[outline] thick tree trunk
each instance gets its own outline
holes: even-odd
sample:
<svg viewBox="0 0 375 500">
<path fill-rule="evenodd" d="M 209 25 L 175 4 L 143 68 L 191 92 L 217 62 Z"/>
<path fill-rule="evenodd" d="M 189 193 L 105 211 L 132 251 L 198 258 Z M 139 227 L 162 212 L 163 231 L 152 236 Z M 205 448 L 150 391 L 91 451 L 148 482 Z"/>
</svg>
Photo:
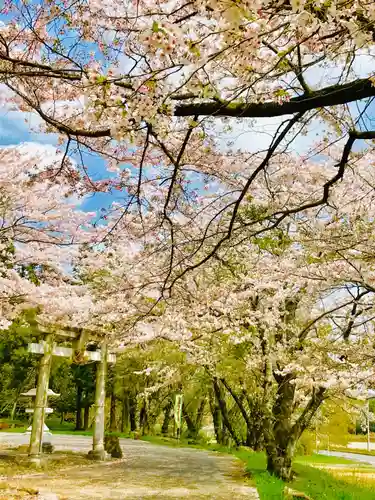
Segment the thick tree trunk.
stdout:
<svg viewBox="0 0 375 500">
<path fill-rule="evenodd" d="M 213 385 L 215 393 L 222 416 L 224 424 L 230 434 L 235 442 L 237 446 L 240 446 L 241 442 L 233 428 L 229 419 L 228 414 L 227 408 L 225 400 L 222 395 L 221 392 L 218 379 L 215 376 L 213 379 Z"/>
<path fill-rule="evenodd" d="M 252 422 L 250 426 L 247 426 L 246 441 L 246 446 L 250 447 L 255 451 L 260 451 L 264 449 L 264 438 L 262 426 L 262 417 L 254 414 L 252 418 Z"/>
<path fill-rule="evenodd" d="M 247 397 L 245 389 L 243 387 L 241 395 L 239 395 L 230 387 L 228 383 L 224 378 L 220 380 L 231 395 L 238 407 L 243 417 L 246 424 L 246 438 L 245 442 L 246 446 L 250 447 L 256 450 L 262 449 L 263 441 L 262 437 L 261 424 L 261 417 L 259 414 L 258 418 L 254 418 L 251 414 L 251 408 L 249 400 Z M 243 402 L 247 400 L 250 411 L 247 410 Z"/>
<path fill-rule="evenodd" d="M 76 408 L 76 423 L 75 430 L 82 430 L 82 404 L 83 390 L 81 385 L 79 384 L 77 387 Z"/>
<path fill-rule="evenodd" d="M 272 443 L 267 444 L 266 448 L 267 458 L 267 471 L 271 474 L 276 476 L 284 481 L 290 481 L 292 477 L 292 462 L 296 441 L 290 440 L 287 445 L 283 448 L 278 447 L 276 443 Z"/>
<path fill-rule="evenodd" d="M 173 407 L 173 401 L 169 400 L 167 404 L 164 408 L 164 418 L 161 430 L 162 435 L 168 435 L 169 426 L 171 418 L 171 414 Z"/>
<path fill-rule="evenodd" d="M 314 389 L 310 400 L 305 407 L 303 411 L 296 421 L 292 424 L 293 407 L 295 388 L 294 380 L 292 374 L 284 376 L 274 376 L 278 383 L 278 390 L 276 402 L 273 409 L 273 425 L 269 423 L 265 432 L 266 442 L 267 466 L 268 472 L 275 475 L 285 481 L 289 481 L 292 477 L 292 461 L 296 445 L 298 440 L 311 421 L 312 418 L 323 401 L 326 390 L 325 388 Z"/>
<path fill-rule="evenodd" d="M 210 389 L 209 397 L 211 414 L 213 423 L 216 440 L 218 444 L 224 444 L 224 437 L 222 416 L 218 402 L 214 391 Z"/>
<path fill-rule="evenodd" d="M 183 403 L 182 410 L 182 414 L 188 428 L 188 438 L 196 439 L 201 428 L 204 414 L 204 410 L 206 405 L 206 397 L 204 397 L 199 405 L 195 419 L 188 413 L 185 405 Z"/>
<path fill-rule="evenodd" d="M 228 441 L 226 429 L 223 422 L 223 418 L 221 412 L 219 404 L 216 397 L 215 393 L 212 389 L 210 392 L 210 406 L 212 418 L 212 422 L 214 426 L 215 435 L 217 443 L 220 444 L 226 445 Z"/>
<path fill-rule="evenodd" d="M 122 403 L 121 426 L 121 432 L 125 433 L 128 431 L 129 427 L 129 399 L 128 395 L 125 395 L 123 400 Z"/>
<path fill-rule="evenodd" d="M 191 438 L 195 439 L 197 433 L 195 424 L 193 420 L 187 411 L 185 404 L 183 402 L 182 409 L 182 415 L 186 423 L 188 430 L 188 437 Z"/>
<path fill-rule="evenodd" d="M 116 410 L 116 397 L 112 391 L 110 403 L 110 416 L 109 429 L 112 431 L 116 431 L 117 429 Z"/>
<path fill-rule="evenodd" d="M 85 431 L 89 429 L 89 419 L 90 409 L 90 405 L 86 404 L 86 405 L 84 408 L 84 417 L 83 426 Z"/>
<path fill-rule="evenodd" d="M 136 403 L 136 399 L 134 396 L 130 396 L 129 399 L 129 410 L 130 424 L 131 432 L 135 432 L 137 430 L 136 415 L 136 409 L 137 405 Z"/>
</svg>

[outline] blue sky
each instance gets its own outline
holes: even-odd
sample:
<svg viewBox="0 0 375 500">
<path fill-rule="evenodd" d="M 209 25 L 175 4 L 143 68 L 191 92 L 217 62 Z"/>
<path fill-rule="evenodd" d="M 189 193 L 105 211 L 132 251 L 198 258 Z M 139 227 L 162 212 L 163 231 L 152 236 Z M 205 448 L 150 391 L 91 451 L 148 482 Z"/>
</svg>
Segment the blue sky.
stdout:
<svg viewBox="0 0 375 500">
<path fill-rule="evenodd" d="M 13 111 L 9 111 L 5 106 L 0 106 L 0 146 L 15 146 L 24 143 L 39 143 L 43 149 L 43 145 L 51 145 L 57 147 L 57 136 L 53 134 L 40 133 L 33 131 L 31 126 L 24 121 L 26 117 L 30 120 L 31 114 Z M 96 193 L 85 200 L 81 208 L 88 211 L 99 210 L 104 207 L 105 209 L 112 201 L 121 199 L 121 193 L 117 192 L 113 194 Z M 87 154 L 83 153 L 84 161 L 89 167 L 90 174 L 94 180 L 98 180 L 102 178 L 107 178 L 112 175 L 106 171 L 104 162 L 99 155 Z M 74 155 L 69 155 L 79 163 L 79 158 L 74 158 Z M 61 150 L 64 147 L 60 146 Z"/>
</svg>

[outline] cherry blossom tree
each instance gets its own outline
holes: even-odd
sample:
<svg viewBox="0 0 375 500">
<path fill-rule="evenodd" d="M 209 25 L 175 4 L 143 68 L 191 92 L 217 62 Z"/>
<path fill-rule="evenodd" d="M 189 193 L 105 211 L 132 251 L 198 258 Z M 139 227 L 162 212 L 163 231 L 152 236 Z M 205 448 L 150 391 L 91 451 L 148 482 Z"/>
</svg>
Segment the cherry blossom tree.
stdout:
<svg viewBox="0 0 375 500">
<path fill-rule="evenodd" d="M 102 156 L 115 176 L 101 187 L 118 189 L 125 194 L 119 218 L 132 211 L 140 213 L 137 222 L 141 226 L 141 214 L 152 210 L 158 220 L 161 240 L 158 250 L 170 256 L 163 270 L 163 295 L 180 278 L 215 255 L 227 241 L 240 239 L 243 228 L 241 210 L 248 196 L 254 196 L 256 180 L 268 174 L 270 160 L 286 153 L 296 162 L 299 136 L 306 132 L 309 138 L 306 157 L 317 161 L 331 143 L 339 145 L 341 154 L 331 166 L 331 175 L 315 185 L 315 195 L 308 201 L 275 207 L 246 222 L 252 230 L 246 234 L 251 238 L 280 225 L 295 213 L 326 205 L 330 202 L 331 189 L 346 173 L 352 161 L 354 144 L 358 143 L 371 149 L 374 136 L 369 117 L 370 106 L 375 93 L 373 68 L 374 8 L 370 0 L 353 1 L 307 2 L 303 0 L 232 2 L 226 0 L 157 2 L 141 0 L 132 2 L 83 0 L 37 1 L 7 0 L 1 10 L 4 21 L 0 29 L 0 79 L 11 93 L 9 100 L 14 109 L 36 112 L 43 130 L 59 134 L 66 151 L 60 167 L 64 170 L 69 151 L 88 151 Z M 259 131 L 266 123 L 263 118 L 271 118 L 274 125 L 269 140 L 258 145 Z M 298 163 L 296 174 L 301 183 L 307 183 L 303 161 Z M 233 138 L 246 131 L 249 144 L 244 148 Z M 81 168 L 92 178 L 89 167 L 82 162 Z M 311 131 L 317 128 L 318 140 L 312 139 Z"/>
<path fill-rule="evenodd" d="M 277 236 L 274 242 L 261 241 L 257 244 L 267 248 L 246 248 L 238 261 L 220 264 L 216 268 L 196 276 L 179 291 L 167 310 L 162 324 L 154 327 L 160 336 L 185 338 L 179 345 L 187 352 L 190 363 L 205 367 L 217 388 L 219 384 L 238 405 L 250 431 L 252 427 L 251 407 L 241 395 L 255 385 L 256 393 L 248 393 L 249 398 L 256 398 L 268 459 L 268 470 L 285 479 L 290 479 L 292 457 L 298 440 L 325 399 L 337 394 L 345 394 L 347 389 L 370 383 L 373 377 L 374 335 L 371 319 L 374 308 L 374 298 L 362 288 L 360 293 L 343 293 L 349 283 L 344 279 L 334 285 L 328 278 L 316 280 L 315 265 L 304 262 L 304 255 L 287 246 L 280 256 L 266 255 L 278 248 Z M 358 310 L 352 314 L 354 306 Z"/>
<path fill-rule="evenodd" d="M 19 146 L 4 147 L 0 149 L 1 262 L 1 315 L 3 329 L 23 308 L 40 307 L 42 314 L 52 321 L 64 316 L 85 314 L 87 317 L 91 306 L 90 292 L 73 279 L 71 268 L 82 245 L 94 244 L 97 233 L 92 230 L 92 219 L 95 214 L 91 212 L 85 212 L 79 209 L 81 201 L 77 196 L 79 181 L 72 190 L 71 181 L 75 166 L 71 164 L 72 174 L 67 177 L 60 176 L 55 180 L 56 170 L 60 164 L 62 154 L 57 153 L 52 147 L 23 144 Z M 81 186 L 81 194 L 84 195 L 84 186 Z"/>
<path fill-rule="evenodd" d="M 224 245 L 214 259 L 184 276 L 174 287 L 173 293 L 163 309 L 155 308 L 138 327 L 141 332 L 150 332 L 145 338 L 153 335 L 178 341 L 192 363 L 205 368 L 212 378 L 218 397 L 220 386 L 237 404 L 249 430 L 251 426 L 251 408 L 242 395 L 256 386 L 256 396 L 268 459 L 268 470 L 286 479 L 290 478 L 292 457 L 298 440 L 325 399 L 372 383 L 374 351 L 373 222 L 373 172 L 369 167 L 373 161 L 371 153 L 358 152 L 353 159 L 353 165 L 341 182 L 332 187 L 330 203 L 324 210 L 313 208 L 303 214 L 299 212 L 286 223 L 250 241 L 243 223 L 242 243 L 235 246 Z M 262 204 L 248 199 L 240 214 L 243 222 L 255 213 L 285 204 L 308 202 L 315 194 L 315 187 L 328 179 L 334 167 L 326 163 L 304 162 L 306 185 L 298 179 L 299 162 L 292 163 L 280 158 L 271 164 L 268 177 L 256 183 L 255 199 L 262 200 Z M 332 163 L 340 152 L 332 146 L 329 153 Z"/>
</svg>

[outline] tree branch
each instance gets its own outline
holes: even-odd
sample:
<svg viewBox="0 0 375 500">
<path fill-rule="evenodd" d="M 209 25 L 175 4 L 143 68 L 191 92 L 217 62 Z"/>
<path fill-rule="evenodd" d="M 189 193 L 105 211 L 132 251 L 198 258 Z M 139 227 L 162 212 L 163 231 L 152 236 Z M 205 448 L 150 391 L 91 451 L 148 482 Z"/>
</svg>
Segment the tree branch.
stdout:
<svg viewBox="0 0 375 500">
<path fill-rule="evenodd" d="M 246 411 L 246 410 L 240 398 L 235 392 L 229 385 L 227 381 L 223 378 L 220 379 L 225 388 L 226 388 L 233 398 L 241 412 L 242 415 L 246 423 L 250 428 L 251 426 L 251 422 L 250 417 Z"/>
<path fill-rule="evenodd" d="M 189 116 L 193 115 L 206 116 L 257 117 L 273 117 L 306 112 L 316 108 L 327 107 L 343 104 L 375 96 L 375 86 L 370 79 L 361 79 L 341 85 L 335 85 L 311 92 L 307 95 L 295 97 L 286 102 L 279 103 L 274 101 L 262 103 L 253 103 L 249 104 L 241 102 L 214 102 L 182 104 L 176 104 L 174 115 L 179 116 Z"/>
</svg>

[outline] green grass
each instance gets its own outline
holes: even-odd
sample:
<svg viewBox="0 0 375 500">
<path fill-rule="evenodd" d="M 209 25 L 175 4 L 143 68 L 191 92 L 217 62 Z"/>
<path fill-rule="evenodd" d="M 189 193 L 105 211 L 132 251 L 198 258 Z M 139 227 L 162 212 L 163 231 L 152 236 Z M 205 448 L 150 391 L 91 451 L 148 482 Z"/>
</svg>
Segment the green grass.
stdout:
<svg viewBox="0 0 375 500">
<path fill-rule="evenodd" d="M 246 449 L 244 450 L 234 451 L 234 455 L 246 464 L 246 471 L 254 482 L 259 494 L 261 500 L 265 499 L 270 500 L 284 499 L 283 492 L 285 485 L 283 481 L 269 474 L 266 470 L 266 457 L 264 453 L 252 452 Z"/>
<path fill-rule="evenodd" d="M 351 464 L 355 463 L 353 460 L 337 457 L 325 455 L 314 454 L 307 456 L 297 456 L 294 461 L 294 463 L 309 464 Z"/>
<path fill-rule="evenodd" d="M 350 442 L 367 442 L 367 434 L 360 434 L 354 435 L 356 434 L 350 434 L 347 439 L 349 443 Z M 370 439 L 373 443 L 375 439 L 375 433 L 370 433 Z"/>
<path fill-rule="evenodd" d="M 309 465 L 328 464 L 348 464 L 348 471 L 354 478 L 357 470 L 352 466 L 356 464 L 351 461 L 334 457 L 315 455 L 304 457 L 297 457 L 294 462 L 293 469 L 296 474 L 295 478 L 291 483 L 287 485 L 282 481 L 272 476 L 266 472 L 266 461 L 264 453 L 254 453 L 243 451 L 234 454 L 245 462 L 247 471 L 254 480 L 261 500 L 283 500 L 285 486 L 304 493 L 314 499 L 325 500 L 373 500 L 375 496 L 373 486 L 361 486 L 361 478 L 359 477 L 352 483 L 334 477 L 330 472 L 313 467 Z"/>
<path fill-rule="evenodd" d="M 24 423 L 24 421 L 15 419 L 16 420 L 13 420 L 9 418 L 0 418 L 0 423 L 5 423 L 11 425 L 21 425 L 21 427 Z"/>
<path fill-rule="evenodd" d="M 46 424 L 54 434 L 69 435 L 73 435 L 92 436 L 93 432 L 92 428 L 88 430 L 83 430 L 75 431 L 75 424 L 71 422 L 61 422 L 59 418 L 53 417 L 46 419 Z M 5 432 L 24 433 L 27 429 L 29 425 L 25 422 L 17 421 L 17 425 L 24 425 L 21 427 L 11 427 L 4 429 L 0 429 L 0 432 Z M 126 438 L 132 437 L 129 433 L 113 432 L 108 432 L 108 434 L 115 435 L 119 437 Z M 1 421 L 8 423 L 14 423 L 3 418 Z"/>
<path fill-rule="evenodd" d="M 360 477 L 353 483 L 347 482 L 341 479 L 337 479 L 329 472 L 300 464 L 296 464 L 294 468 L 297 474 L 296 479 L 292 482 L 292 487 L 297 490 L 305 493 L 315 499 L 330 500 L 373 500 L 375 496 L 374 487 L 370 485 L 366 486 L 362 486 Z"/>
<path fill-rule="evenodd" d="M 174 438 L 161 436 L 153 436 L 141 436 L 140 438 L 141 440 L 160 445 L 175 447 L 186 447 L 200 449 L 205 449 L 210 451 L 214 451 L 226 453 L 231 453 L 231 449 L 227 447 L 221 445 L 215 444 L 207 444 L 203 442 L 192 444 L 190 440 L 182 438 L 183 439 L 178 440 Z"/>
</svg>

